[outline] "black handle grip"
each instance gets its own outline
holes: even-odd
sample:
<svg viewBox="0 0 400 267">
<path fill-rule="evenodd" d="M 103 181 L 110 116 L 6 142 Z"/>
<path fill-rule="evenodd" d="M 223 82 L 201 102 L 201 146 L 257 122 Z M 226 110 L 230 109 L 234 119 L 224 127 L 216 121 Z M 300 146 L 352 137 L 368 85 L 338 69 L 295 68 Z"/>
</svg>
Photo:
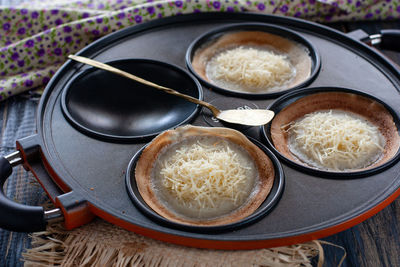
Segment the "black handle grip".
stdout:
<svg viewBox="0 0 400 267">
<path fill-rule="evenodd" d="M 24 232 L 29 232 L 40 231 L 45 230 L 46 222 L 44 216 L 44 211 L 43 207 L 37 206 L 29 206 L 20 204 L 13 201 L 6 197 L 3 190 L 3 186 L 5 182 L 12 172 L 12 166 L 6 158 L 2 157 L 0 159 L 0 227 L 11 231 Z"/>
<path fill-rule="evenodd" d="M 380 31 L 381 37 L 381 41 L 380 46 L 379 44 L 380 49 L 384 49 L 389 50 L 400 52 L 400 30 L 390 29 L 386 30 L 382 30 Z"/>
</svg>

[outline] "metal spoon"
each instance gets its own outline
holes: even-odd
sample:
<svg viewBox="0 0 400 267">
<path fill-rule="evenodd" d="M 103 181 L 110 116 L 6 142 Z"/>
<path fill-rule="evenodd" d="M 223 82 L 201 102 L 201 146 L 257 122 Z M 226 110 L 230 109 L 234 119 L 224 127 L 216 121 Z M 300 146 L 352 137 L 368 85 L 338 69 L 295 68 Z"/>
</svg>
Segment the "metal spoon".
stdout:
<svg viewBox="0 0 400 267">
<path fill-rule="evenodd" d="M 150 86 L 176 96 L 181 97 L 187 100 L 205 107 L 208 108 L 217 119 L 227 122 L 237 124 L 253 126 L 258 126 L 266 124 L 271 121 L 274 116 L 274 112 L 269 110 L 260 109 L 242 110 L 232 109 L 234 110 L 220 110 L 211 104 L 193 97 L 178 92 L 174 90 L 151 82 L 143 79 L 134 75 L 111 66 L 91 59 L 79 56 L 73 55 L 69 55 L 68 57 L 76 61 L 96 67 L 122 76 L 136 81 L 143 84 Z"/>
</svg>

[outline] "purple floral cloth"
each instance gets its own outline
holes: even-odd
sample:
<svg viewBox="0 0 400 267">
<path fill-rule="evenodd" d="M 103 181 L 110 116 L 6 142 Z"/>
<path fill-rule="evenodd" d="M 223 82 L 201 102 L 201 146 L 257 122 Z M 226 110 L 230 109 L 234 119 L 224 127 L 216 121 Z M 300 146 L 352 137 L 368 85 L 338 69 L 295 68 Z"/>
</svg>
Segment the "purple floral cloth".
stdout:
<svg viewBox="0 0 400 267">
<path fill-rule="evenodd" d="M 264 1 L 228 0 L 94 0 L 79 1 L 54 0 L 48 1 L 32 1 L 18 6 L 0 8 L 0 101 L 13 95 L 36 88 L 43 88 L 57 70 L 65 61 L 68 55 L 75 53 L 98 38 L 123 28 L 160 18 L 195 12 L 256 12 L 297 17 L 309 20 L 321 22 L 359 20 L 371 20 L 396 19 L 400 18 L 400 1 L 396 0 L 268 0 Z"/>
</svg>

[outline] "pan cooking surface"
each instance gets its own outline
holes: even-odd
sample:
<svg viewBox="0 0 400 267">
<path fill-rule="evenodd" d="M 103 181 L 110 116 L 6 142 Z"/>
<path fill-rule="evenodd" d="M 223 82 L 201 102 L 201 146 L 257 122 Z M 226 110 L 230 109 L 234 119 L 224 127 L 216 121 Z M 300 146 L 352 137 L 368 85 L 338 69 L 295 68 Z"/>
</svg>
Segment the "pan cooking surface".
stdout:
<svg viewBox="0 0 400 267">
<path fill-rule="evenodd" d="M 174 228 L 148 218 L 132 203 L 125 185 L 125 172 L 133 155 L 146 144 L 146 141 L 138 140 L 122 143 L 105 140 L 93 135 L 83 133 L 68 120 L 64 116 L 61 109 L 62 92 L 70 79 L 89 67 L 70 61 L 65 64 L 48 86 L 42 100 L 40 108 L 38 133 L 42 143 L 43 154 L 55 172 L 71 190 L 68 194 L 80 200 L 90 202 L 96 214 L 124 226 L 131 225 L 174 236 L 206 240 L 229 241 L 245 241 L 282 239 L 317 232 L 350 221 L 375 207 L 395 192 L 400 185 L 399 163 L 380 173 L 357 179 L 350 177 L 339 179 L 327 179 L 301 172 L 281 161 L 286 179 L 285 185 L 281 199 L 268 215 L 254 223 L 236 230 L 217 234 L 197 233 Z M 321 70 L 309 87 L 330 86 L 343 87 L 359 90 L 378 97 L 394 109 L 395 113 L 400 113 L 399 101 L 400 75 L 391 65 L 371 49 L 339 33 L 318 25 L 293 19 L 253 14 L 219 14 L 196 14 L 171 18 L 137 26 L 116 33 L 99 40 L 80 52 L 80 55 L 104 62 L 138 57 L 163 61 L 187 69 L 185 62 L 185 54 L 190 44 L 201 35 L 218 27 L 241 22 L 263 22 L 286 27 L 304 37 L 316 47 L 321 57 Z M 244 103 L 243 108 L 255 106 L 266 109 L 275 99 L 244 99 L 212 90 L 203 84 L 204 100 L 217 102 L 221 109 L 231 108 L 232 103 Z M 220 121 L 206 121 L 208 114 L 206 110 L 194 117 L 191 123 L 200 126 L 224 126 Z M 262 139 L 259 126 L 240 129 L 245 134 L 267 145 Z M 160 121 L 154 119 L 155 126 Z"/>
<path fill-rule="evenodd" d="M 70 122 L 84 133 L 111 140 L 124 141 L 147 138 L 154 136 L 164 130 L 186 123 L 195 116 L 198 110 L 197 105 L 185 100 L 172 96 L 153 88 L 103 70 L 90 68 L 73 77 L 64 90 L 62 97 L 62 108 L 66 117 Z M 174 88 L 181 92 L 197 98 L 202 98 L 202 90 L 200 84 L 187 72 L 172 65 L 156 61 L 139 59 L 112 61 L 110 65 L 126 71 L 153 82 L 167 87 Z"/>
</svg>

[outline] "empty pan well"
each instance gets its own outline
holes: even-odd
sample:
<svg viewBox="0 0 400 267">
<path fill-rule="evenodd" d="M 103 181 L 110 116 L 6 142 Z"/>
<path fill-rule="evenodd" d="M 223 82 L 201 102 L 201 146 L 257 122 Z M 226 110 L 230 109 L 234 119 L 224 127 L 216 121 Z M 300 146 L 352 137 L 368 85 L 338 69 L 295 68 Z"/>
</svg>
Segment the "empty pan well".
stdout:
<svg viewBox="0 0 400 267">
<path fill-rule="evenodd" d="M 191 120 L 197 113 L 199 109 L 197 105 L 180 98 L 158 90 L 154 88 L 103 70 L 92 68 L 80 72 L 67 84 L 62 96 L 62 109 L 65 116 L 74 126 L 85 133 L 101 139 L 126 141 L 153 137 L 164 130 L 181 125 Z M 181 92 L 202 100 L 202 91 L 201 86 L 195 78 L 185 71 L 173 65 L 153 60 L 139 59 L 128 59 L 110 62 L 108 64 L 160 85 L 172 88 Z"/>
</svg>

